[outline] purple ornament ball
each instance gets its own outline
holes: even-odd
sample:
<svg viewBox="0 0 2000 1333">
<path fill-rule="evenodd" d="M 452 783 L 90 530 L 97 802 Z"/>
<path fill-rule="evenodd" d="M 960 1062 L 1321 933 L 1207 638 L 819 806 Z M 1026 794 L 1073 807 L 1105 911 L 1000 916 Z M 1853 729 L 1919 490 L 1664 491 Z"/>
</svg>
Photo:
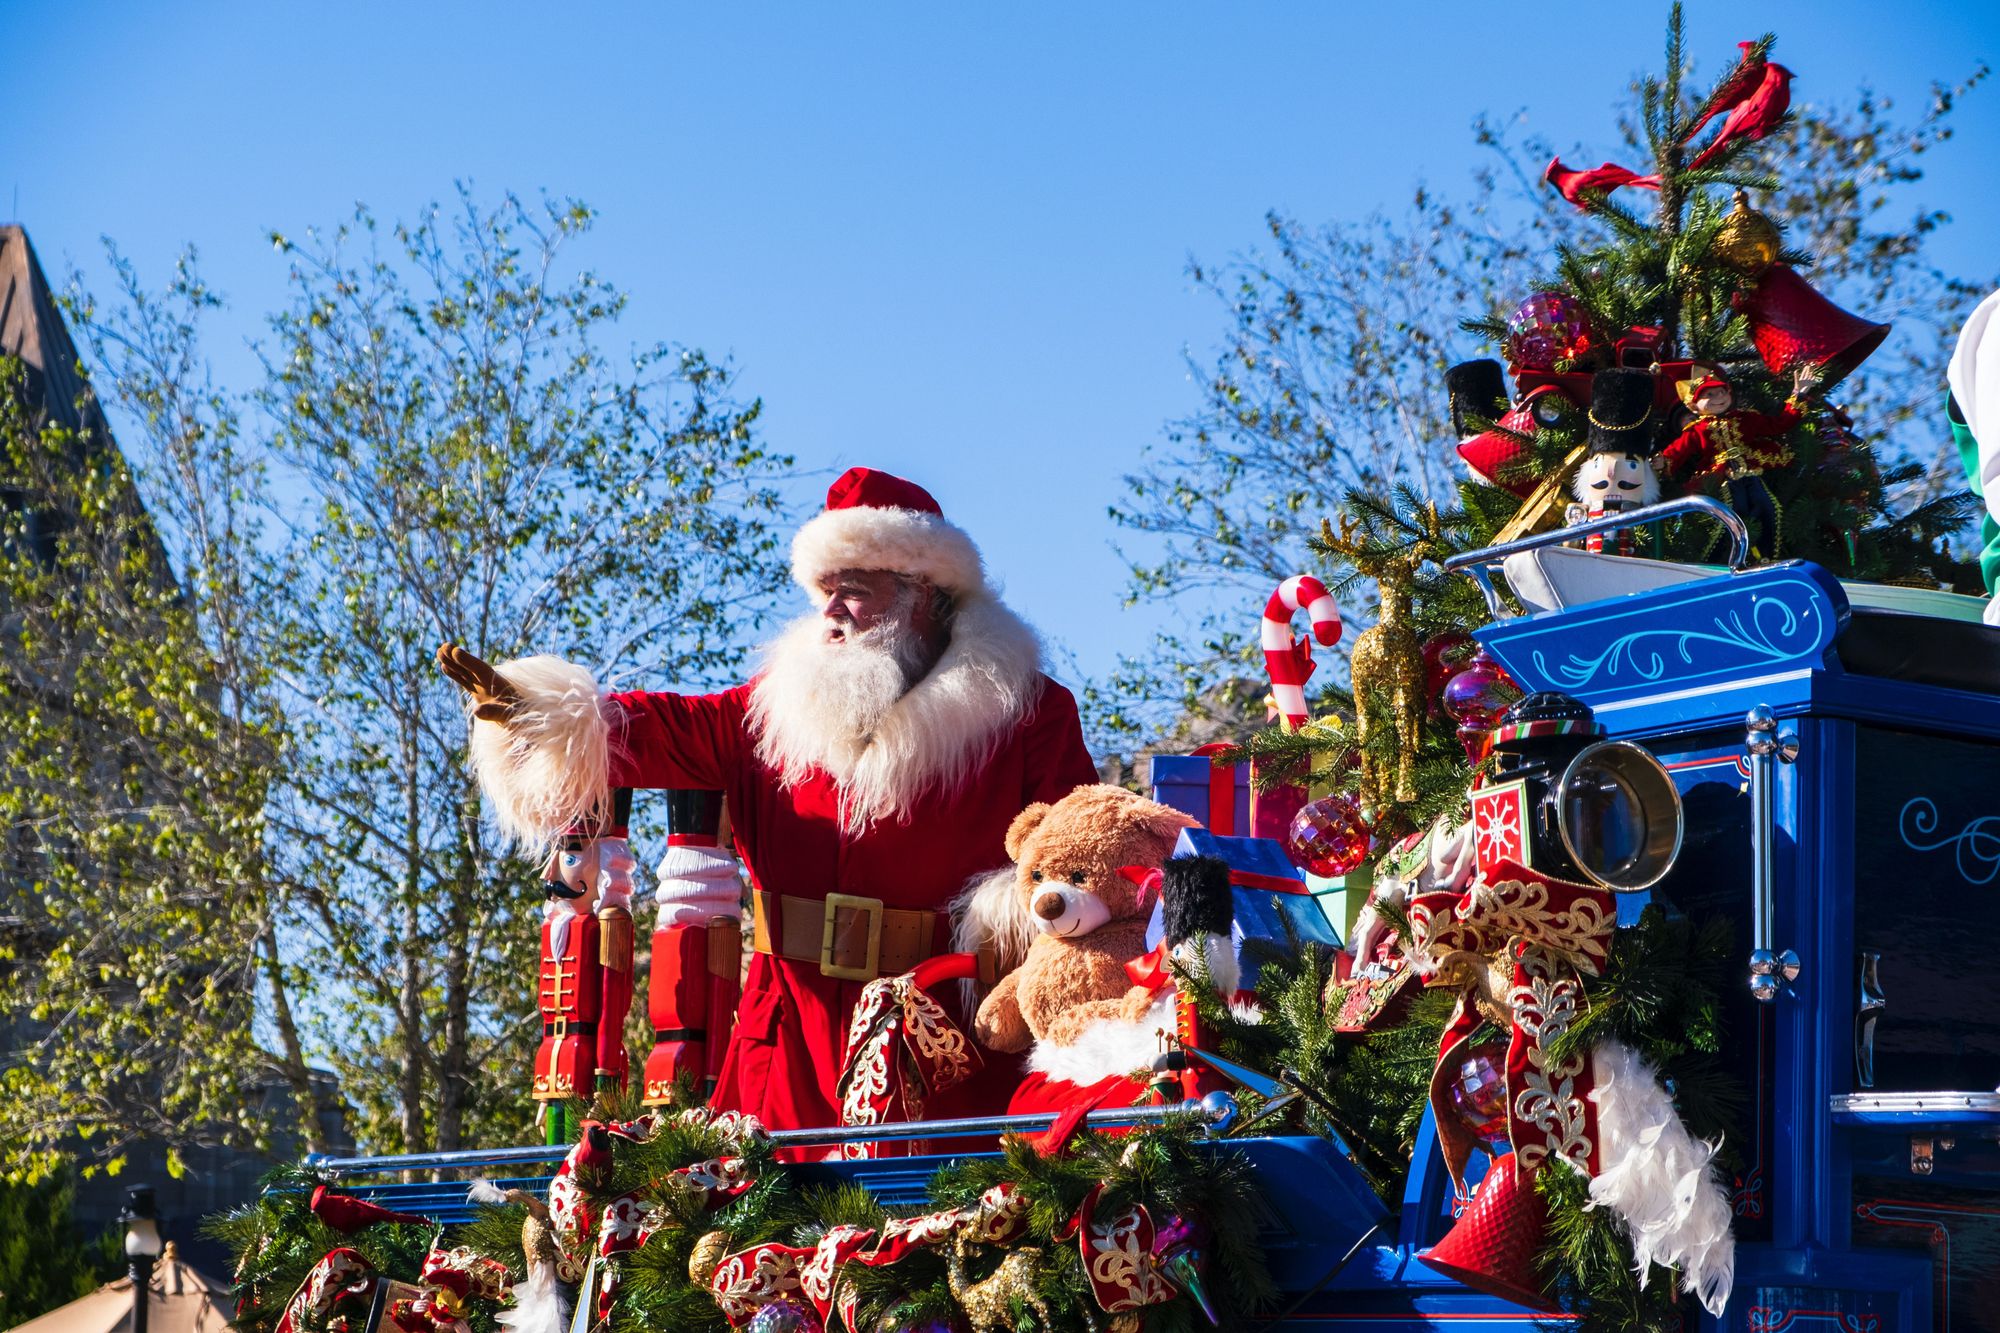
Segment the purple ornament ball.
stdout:
<svg viewBox="0 0 2000 1333">
<path fill-rule="evenodd" d="M 1539 292 L 1528 297 L 1507 320 L 1508 334 L 1504 350 L 1509 361 L 1518 371 L 1553 372 L 1557 359 L 1588 330 L 1588 318 L 1578 301 L 1560 292 Z"/>
<path fill-rule="evenodd" d="M 745 1326 L 746 1333 L 825 1333 L 817 1313 L 809 1307 L 790 1300 L 779 1300 L 765 1305 L 757 1310 Z"/>
</svg>

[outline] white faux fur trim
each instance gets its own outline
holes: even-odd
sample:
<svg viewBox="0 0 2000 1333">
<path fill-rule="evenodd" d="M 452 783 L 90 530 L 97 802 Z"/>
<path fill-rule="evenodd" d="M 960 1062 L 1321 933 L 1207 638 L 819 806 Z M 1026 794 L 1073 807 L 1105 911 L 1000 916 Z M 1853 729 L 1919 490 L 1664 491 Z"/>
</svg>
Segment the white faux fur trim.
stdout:
<svg viewBox="0 0 2000 1333">
<path fill-rule="evenodd" d="M 508 840 L 532 854 L 547 848 L 558 836 L 598 813 L 607 802 L 611 728 L 608 708 L 590 670 L 553 656 L 543 655 L 497 664 L 496 669 L 525 696 L 523 708 L 505 724 L 473 719 L 469 746 L 471 766 L 492 808 L 497 827 Z"/>
<path fill-rule="evenodd" d="M 1022 906 L 1015 867 L 1009 866 L 972 877 L 949 907 L 953 918 L 953 950 L 972 953 L 991 947 L 996 958 L 996 975 L 1004 975 L 1018 967 L 1025 958 L 1036 933 L 1032 919 Z"/>
<path fill-rule="evenodd" d="M 1679 1269 L 1681 1290 L 1697 1295 L 1706 1310 L 1719 1318 L 1733 1287 L 1734 1253 L 1731 1210 L 1724 1187 L 1710 1167 L 1717 1146 L 1692 1139 L 1651 1068 L 1637 1052 L 1615 1041 L 1605 1040 L 1592 1050 L 1601 1168 L 1590 1184 L 1591 1207 L 1605 1206 L 1624 1223 L 1633 1242 L 1637 1277 L 1643 1288 L 1651 1262 Z"/>
<path fill-rule="evenodd" d="M 830 772 L 841 790 L 843 823 L 852 830 L 903 813 L 928 791 L 953 796 L 963 791 L 1004 737 L 1039 699 L 1041 654 L 1037 635 L 1003 605 L 984 593 L 962 598 L 953 620 L 950 642 L 937 664 L 892 706 L 847 772 Z M 753 691 L 749 715 L 759 758 L 792 781 L 803 777 L 818 755 L 807 756 L 788 746 L 783 717 L 770 716 L 760 691 Z"/>
<path fill-rule="evenodd" d="M 1159 1028 L 1174 1026 L 1174 990 L 1170 986 L 1161 992 L 1142 1020 L 1100 1018 L 1086 1027 L 1075 1042 L 1065 1045 L 1037 1040 L 1026 1064 L 1030 1070 L 1080 1085 L 1088 1085 L 1114 1075 L 1127 1075 L 1150 1070 L 1152 1060 L 1159 1050 Z"/>
<path fill-rule="evenodd" d="M 961 595 L 986 589 L 982 559 L 967 533 L 938 516 L 914 510 L 879 507 L 857 507 L 823 512 L 800 528 L 792 543 L 792 565 L 794 580 L 814 597 L 822 594 L 821 580 L 830 574 L 850 570 L 884 570 L 913 577 Z"/>
</svg>

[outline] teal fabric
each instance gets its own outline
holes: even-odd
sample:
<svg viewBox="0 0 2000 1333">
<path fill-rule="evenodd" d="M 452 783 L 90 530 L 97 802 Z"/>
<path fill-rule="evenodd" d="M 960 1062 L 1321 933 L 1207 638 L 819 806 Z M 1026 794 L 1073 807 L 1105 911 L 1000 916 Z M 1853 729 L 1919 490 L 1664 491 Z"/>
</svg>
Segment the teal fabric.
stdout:
<svg viewBox="0 0 2000 1333">
<path fill-rule="evenodd" d="M 1969 428 L 1961 419 L 1956 405 L 1947 395 L 1947 414 L 1953 436 L 1970 489 L 1977 495 L 1984 496 L 1980 475 L 1978 444 Z M 1989 597 L 1993 595 L 2000 580 L 2000 527 L 1989 510 L 1983 517 L 1981 527 L 1981 548 L 1978 559 L 1983 581 Z"/>
</svg>

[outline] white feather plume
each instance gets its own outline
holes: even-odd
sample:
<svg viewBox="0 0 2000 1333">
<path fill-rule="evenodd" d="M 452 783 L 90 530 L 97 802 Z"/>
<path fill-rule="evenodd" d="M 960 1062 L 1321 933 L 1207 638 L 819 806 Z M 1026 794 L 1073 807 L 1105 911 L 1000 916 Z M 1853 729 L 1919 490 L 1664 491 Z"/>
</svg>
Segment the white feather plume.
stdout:
<svg viewBox="0 0 2000 1333">
<path fill-rule="evenodd" d="M 1679 1269 L 1681 1290 L 1695 1294 L 1711 1315 L 1721 1316 L 1734 1283 L 1734 1245 L 1731 1210 L 1725 1189 L 1710 1166 L 1717 1147 L 1691 1137 L 1652 1069 L 1636 1051 L 1607 1039 L 1592 1050 L 1601 1170 L 1590 1184 L 1591 1207 L 1606 1206 L 1625 1226 L 1632 1240 L 1638 1281 L 1643 1288 L 1652 1262 Z"/>
<path fill-rule="evenodd" d="M 471 1181 L 468 1196 L 468 1202 L 499 1206 L 503 1205 L 508 1201 L 507 1193 L 487 1179 L 481 1178 Z"/>
<path fill-rule="evenodd" d="M 514 1305 L 495 1314 L 494 1323 L 510 1333 L 564 1333 L 568 1322 L 557 1283 L 555 1265 L 546 1261 L 530 1263 L 527 1280 L 513 1287 Z"/>
</svg>

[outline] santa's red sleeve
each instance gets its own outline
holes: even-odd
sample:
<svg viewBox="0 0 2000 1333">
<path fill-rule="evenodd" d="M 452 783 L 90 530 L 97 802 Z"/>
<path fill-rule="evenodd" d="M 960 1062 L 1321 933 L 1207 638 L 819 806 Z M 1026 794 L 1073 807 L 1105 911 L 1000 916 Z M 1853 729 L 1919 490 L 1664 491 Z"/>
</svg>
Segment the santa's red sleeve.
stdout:
<svg viewBox="0 0 2000 1333">
<path fill-rule="evenodd" d="M 502 833 L 532 852 L 605 816 L 614 787 L 721 788 L 740 754 L 748 686 L 715 695 L 646 694 L 602 695 L 589 668 L 544 655 L 496 665 L 519 698 L 514 713 L 503 723 L 474 718 L 469 745 L 471 764 Z"/>
<path fill-rule="evenodd" d="M 1096 783 L 1100 778 L 1082 736 L 1078 707 L 1071 691 L 1045 676 L 1042 693 L 1026 723 L 1023 803 L 1055 802 L 1079 786 Z"/>
<path fill-rule="evenodd" d="M 718 790 L 727 786 L 727 775 L 739 765 L 745 740 L 744 722 L 749 687 L 745 685 L 719 694 L 702 695 L 644 692 L 614 693 L 609 700 L 618 715 L 613 717 L 610 750 L 610 787 L 625 787 Z"/>
</svg>

